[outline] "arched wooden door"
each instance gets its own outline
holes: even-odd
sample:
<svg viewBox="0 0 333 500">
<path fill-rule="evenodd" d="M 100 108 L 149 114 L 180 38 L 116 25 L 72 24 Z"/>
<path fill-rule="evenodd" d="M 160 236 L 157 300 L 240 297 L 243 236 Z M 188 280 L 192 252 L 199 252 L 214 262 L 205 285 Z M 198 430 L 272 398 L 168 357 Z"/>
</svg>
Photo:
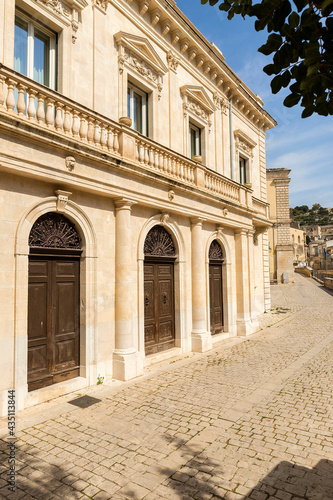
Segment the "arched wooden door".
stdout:
<svg viewBox="0 0 333 500">
<path fill-rule="evenodd" d="M 223 289 L 222 274 L 223 254 L 222 249 L 218 241 L 214 240 L 210 245 L 209 254 L 209 285 L 210 307 L 210 327 L 212 335 L 223 332 Z"/>
<path fill-rule="evenodd" d="M 55 213 L 48 213 L 38 219 L 32 227 L 29 238 L 30 251 L 29 260 L 28 307 L 28 391 L 33 390 L 79 376 L 79 346 L 80 342 L 79 329 L 79 283 L 81 244 L 79 236 L 73 224 L 62 215 Z"/>
<path fill-rule="evenodd" d="M 147 355 L 155 353 L 171 348 L 175 346 L 175 328 L 174 305 L 174 263 L 176 256 L 175 246 L 169 233 L 161 226 L 154 226 L 149 232 L 146 238 L 144 246 L 144 314 L 145 336 L 145 352 Z"/>
</svg>

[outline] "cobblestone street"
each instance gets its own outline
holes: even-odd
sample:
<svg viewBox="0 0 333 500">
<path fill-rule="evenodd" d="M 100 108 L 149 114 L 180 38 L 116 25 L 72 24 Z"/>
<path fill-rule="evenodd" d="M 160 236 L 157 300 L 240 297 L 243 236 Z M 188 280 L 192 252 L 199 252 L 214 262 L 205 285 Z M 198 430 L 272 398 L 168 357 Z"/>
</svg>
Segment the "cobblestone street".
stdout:
<svg viewBox="0 0 333 500">
<path fill-rule="evenodd" d="M 83 392 L 102 401 L 88 408 L 79 408 L 67 402 L 79 396 L 75 393 L 24 411 L 18 417 L 17 466 L 16 493 L 9 493 L 7 484 L 8 466 L 8 449 L 4 422 L 1 442 L 2 468 L 0 483 L 0 498 L 32 499 L 134 499 L 157 500 L 161 499 L 290 500 L 333 500 L 333 403 L 332 396 L 333 374 L 333 296 L 312 280 L 296 275 L 294 284 L 272 286 L 272 311 L 263 316 L 261 331 L 249 337 L 230 339 L 217 344 L 211 352 L 178 357 L 146 368 L 145 375 L 128 383 L 109 382 Z"/>
</svg>

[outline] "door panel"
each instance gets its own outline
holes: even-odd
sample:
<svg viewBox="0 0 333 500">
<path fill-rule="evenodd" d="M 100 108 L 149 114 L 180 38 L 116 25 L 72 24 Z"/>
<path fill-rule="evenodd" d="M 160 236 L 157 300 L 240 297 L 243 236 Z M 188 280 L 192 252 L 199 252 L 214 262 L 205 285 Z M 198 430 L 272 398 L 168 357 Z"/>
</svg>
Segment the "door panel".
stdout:
<svg viewBox="0 0 333 500">
<path fill-rule="evenodd" d="M 223 331 L 223 307 L 222 284 L 222 264 L 213 264 L 209 263 L 209 279 L 210 301 L 210 318 L 211 334 L 215 334 L 219 333 Z"/>
<path fill-rule="evenodd" d="M 35 257 L 30 257 L 29 264 L 28 326 L 28 389 L 32 390 L 79 375 L 79 260 L 71 258 L 60 258 L 48 257 L 42 260 Z"/>
<path fill-rule="evenodd" d="M 174 318 L 174 270 L 173 263 L 145 262 L 144 267 L 144 286 L 145 308 L 145 346 L 146 354 L 150 354 L 171 348 L 175 345 Z"/>
</svg>

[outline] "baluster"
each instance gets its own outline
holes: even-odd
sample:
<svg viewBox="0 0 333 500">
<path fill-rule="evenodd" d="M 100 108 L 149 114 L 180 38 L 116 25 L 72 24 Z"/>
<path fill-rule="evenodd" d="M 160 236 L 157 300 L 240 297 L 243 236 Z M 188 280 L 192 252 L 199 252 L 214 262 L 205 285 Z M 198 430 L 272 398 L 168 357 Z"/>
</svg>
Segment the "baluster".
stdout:
<svg viewBox="0 0 333 500">
<path fill-rule="evenodd" d="M 71 133 L 72 121 L 71 117 L 71 113 L 72 109 L 68 106 L 65 106 L 64 109 L 64 115 L 63 128 L 66 135 L 70 135 Z"/>
<path fill-rule="evenodd" d="M 45 108 L 44 104 L 45 100 L 45 95 L 38 93 L 37 98 L 38 101 L 37 112 L 36 114 L 39 125 L 45 126 Z"/>
<path fill-rule="evenodd" d="M 18 95 L 17 108 L 18 114 L 20 117 L 24 117 L 26 108 L 25 97 L 25 92 L 27 89 L 27 87 L 22 84 L 18 84 L 17 86 L 18 90 Z"/>
<path fill-rule="evenodd" d="M 179 168 L 180 177 L 183 181 L 184 179 L 184 164 L 181 160 L 180 162 L 180 170 Z"/>
<path fill-rule="evenodd" d="M 140 163 L 143 163 L 144 161 L 144 145 L 141 141 L 139 144 L 139 159 Z"/>
<path fill-rule="evenodd" d="M 108 127 L 107 132 L 107 146 L 109 151 L 113 151 L 113 132 L 111 127 Z"/>
<path fill-rule="evenodd" d="M 4 87 L 5 78 L 2 76 L 0 76 L 0 108 L 5 108 L 4 104 L 5 100 Z"/>
<path fill-rule="evenodd" d="M 164 157 L 162 152 L 160 150 L 159 155 L 159 170 L 162 171 L 163 171 L 164 167 Z"/>
<path fill-rule="evenodd" d="M 100 125 L 99 122 L 95 121 L 94 132 L 94 142 L 96 146 L 98 146 L 100 145 L 101 135 Z"/>
<path fill-rule="evenodd" d="M 107 143 L 107 131 L 104 125 L 102 125 L 101 128 L 101 147 L 104 149 L 106 149 Z"/>
<path fill-rule="evenodd" d="M 192 166 L 190 169 L 190 181 L 193 185 L 195 177 L 194 174 L 194 169 Z"/>
<path fill-rule="evenodd" d="M 159 153 L 155 148 L 154 153 L 154 161 L 155 169 L 158 170 L 159 168 Z"/>
<path fill-rule="evenodd" d="M 177 165 L 176 160 L 173 156 L 172 159 L 172 172 L 174 176 L 177 176 Z"/>
<path fill-rule="evenodd" d="M 78 111 L 74 110 L 73 113 L 72 132 L 74 137 L 78 138 L 79 137 L 80 123 L 79 115 Z"/>
<path fill-rule="evenodd" d="M 29 93 L 29 100 L 27 112 L 28 116 L 28 119 L 31 120 L 31 121 L 36 119 L 36 111 L 35 100 L 37 92 L 35 90 L 31 90 L 31 88 L 28 93 Z"/>
<path fill-rule="evenodd" d="M 168 158 L 168 171 L 171 176 L 173 174 L 172 163 L 172 157 L 169 153 Z"/>
<path fill-rule="evenodd" d="M 114 137 L 114 141 L 113 148 L 115 153 L 119 154 L 119 143 L 118 132 L 115 128 L 113 131 Z"/>
<path fill-rule="evenodd" d="M 94 121 L 90 116 L 88 119 L 88 124 L 87 139 L 89 143 L 91 143 L 93 142 L 94 134 Z"/>
<path fill-rule="evenodd" d="M 63 127 L 63 115 L 62 110 L 63 112 L 63 107 L 62 103 L 58 102 L 56 104 L 56 112 L 55 123 L 55 127 L 57 131 L 62 131 Z"/>
<path fill-rule="evenodd" d="M 136 149 L 135 147 L 136 155 L 136 159 L 139 163 L 139 157 L 140 147 L 140 143 L 137 139 L 135 143 L 136 145 Z"/>
<path fill-rule="evenodd" d="M 149 147 L 146 143 L 145 148 L 145 152 L 144 150 L 145 156 L 144 161 L 147 166 L 149 163 Z"/>
<path fill-rule="evenodd" d="M 149 166 L 153 168 L 154 168 L 154 155 L 155 149 L 153 147 L 150 149 L 149 160 Z"/>
<path fill-rule="evenodd" d="M 8 79 L 7 82 L 7 94 L 6 105 L 8 112 L 14 114 L 15 102 L 14 91 L 14 87 L 16 83 L 14 80 Z"/>
<path fill-rule="evenodd" d="M 46 101 L 47 105 L 46 118 L 46 123 L 48 128 L 49 128 L 53 127 L 54 119 L 54 103 L 55 101 L 51 98 L 47 98 Z"/>
<path fill-rule="evenodd" d="M 80 124 L 79 135 L 82 141 L 86 142 L 87 140 L 88 125 L 87 124 L 86 115 L 82 113 L 81 115 L 80 113 Z"/>
</svg>

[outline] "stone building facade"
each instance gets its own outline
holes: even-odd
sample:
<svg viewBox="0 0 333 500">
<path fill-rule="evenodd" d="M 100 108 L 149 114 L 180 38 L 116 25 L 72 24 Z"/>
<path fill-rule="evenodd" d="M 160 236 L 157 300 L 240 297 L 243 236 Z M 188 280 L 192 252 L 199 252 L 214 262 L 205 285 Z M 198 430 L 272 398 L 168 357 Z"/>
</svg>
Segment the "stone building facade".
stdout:
<svg viewBox="0 0 333 500">
<path fill-rule="evenodd" d="M 306 242 L 306 234 L 304 230 L 300 226 L 298 222 L 292 221 L 290 225 L 290 229 L 291 241 L 293 248 L 293 262 L 295 266 L 301 263 L 305 265 L 307 259 Z"/>
<path fill-rule="evenodd" d="M 5 37 L 0 37 L 0 212 L 1 257 L 0 280 L 1 306 L 0 363 L 1 414 L 7 414 L 7 390 L 15 387 L 17 410 L 96 383 L 98 378 L 128 380 L 142 373 L 145 366 L 157 360 L 193 350 L 201 352 L 211 349 L 215 342 L 237 335 L 248 335 L 258 329 L 258 316 L 270 307 L 267 229 L 269 225 L 266 183 L 265 144 L 266 131 L 276 125 L 259 99 L 233 72 L 218 49 L 207 41 L 181 12 L 172 0 L 139 1 L 131 0 L 5 0 L 0 5 L 0 21 Z"/>
<path fill-rule="evenodd" d="M 267 169 L 267 197 L 270 207 L 270 218 L 274 225 L 269 228 L 270 266 L 270 279 L 281 283 L 283 280 L 283 274 L 290 281 L 293 276 L 293 248 L 291 240 L 290 227 L 291 222 L 289 204 L 289 186 L 290 180 L 289 176 L 290 170 L 283 168 L 278 168 L 274 169 Z"/>
</svg>

